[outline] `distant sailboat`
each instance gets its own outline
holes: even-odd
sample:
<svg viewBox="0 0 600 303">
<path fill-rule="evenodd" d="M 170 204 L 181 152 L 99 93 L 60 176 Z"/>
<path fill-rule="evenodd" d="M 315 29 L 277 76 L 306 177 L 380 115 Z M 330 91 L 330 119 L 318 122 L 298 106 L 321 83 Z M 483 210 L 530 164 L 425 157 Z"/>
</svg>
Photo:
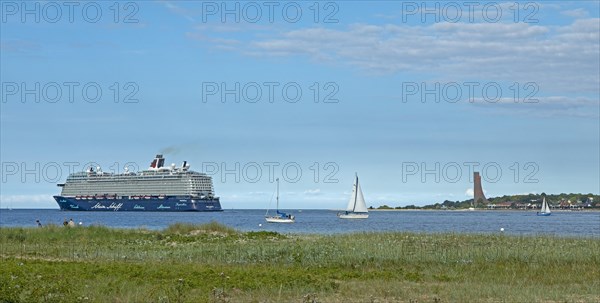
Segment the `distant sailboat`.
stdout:
<svg viewBox="0 0 600 303">
<path fill-rule="evenodd" d="M 277 185 L 276 207 L 276 214 L 271 216 L 268 215 L 269 211 L 268 209 L 266 215 L 265 220 L 270 223 L 294 223 L 295 221 L 295 216 L 288 214 L 279 211 L 279 178 L 276 179 Z"/>
<path fill-rule="evenodd" d="M 338 213 L 338 217 L 342 219 L 368 219 L 368 211 L 361 188 L 359 182 L 358 176 L 356 175 L 352 193 L 350 200 L 344 213 Z"/>
<path fill-rule="evenodd" d="M 549 206 L 546 201 L 545 196 L 543 199 L 542 206 L 540 212 L 537 212 L 537 215 L 540 216 L 547 216 L 551 215 L 551 211 Z"/>
</svg>

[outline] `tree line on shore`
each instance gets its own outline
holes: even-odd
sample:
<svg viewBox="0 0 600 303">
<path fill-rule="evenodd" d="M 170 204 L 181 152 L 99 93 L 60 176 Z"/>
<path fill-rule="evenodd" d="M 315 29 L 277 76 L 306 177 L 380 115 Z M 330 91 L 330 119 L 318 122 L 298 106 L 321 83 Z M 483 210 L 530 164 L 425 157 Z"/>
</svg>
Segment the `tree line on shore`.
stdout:
<svg viewBox="0 0 600 303">
<path fill-rule="evenodd" d="M 578 205 L 584 208 L 600 208 L 600 195 L 590 193 L 586 194 L 576 193 L 571 193 L 549 194 L 542 193 L 540 194 L 514 195 L 506 195 L 499 197 L 488 198 L 489 203 L 485 204 L 476 205 L 475 208 L 486 208 L 487 205 L 503 203 L 511 203 L 510 208 L 518 208 L 519 205 L 536 205 L 541 203 L 544 196 L 548 203 L 553 206 L 566 205 Z M 380 209 L 384 210 L 389 209 L 467 209 L 473 207 L 473 199 L 469 199 L 462 201 L 455 201 L 447 200 L 433 204 L 422 206 L 411 204 L 404 206 L 399 206 L 393 207 L 386 204 L 376 207 L 370 206 L 369 209 Z"/>
</svg>

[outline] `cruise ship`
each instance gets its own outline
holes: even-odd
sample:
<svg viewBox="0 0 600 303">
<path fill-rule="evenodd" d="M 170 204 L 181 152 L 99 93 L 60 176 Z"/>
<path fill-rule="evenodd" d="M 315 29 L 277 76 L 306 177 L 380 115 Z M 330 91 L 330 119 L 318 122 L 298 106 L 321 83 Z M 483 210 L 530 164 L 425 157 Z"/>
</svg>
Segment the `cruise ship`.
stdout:
<svg viewBox="0 0 600 303">
<path fill-rule="evenodd" d="M 164 167 L 165 160 L 162 155 L 156 155 L 149 168 L 140 172 L 129 172 L 126 167 L 124 173 L 118 174 L 104 172 L 98 167 L 95 171 L 92 166 L 86 171 L 70 174 L 64 184 L 56 184 L 62 188 L 60 196 L 53 196 L 61 210 L 76 211 L 222 211 L 219 198 L 215 196 L 211 177 L 205 174 L 189 170 L 190 166 L 185 160 L 179 168 L 173 164 L 169 167 Z"/>
</svg>

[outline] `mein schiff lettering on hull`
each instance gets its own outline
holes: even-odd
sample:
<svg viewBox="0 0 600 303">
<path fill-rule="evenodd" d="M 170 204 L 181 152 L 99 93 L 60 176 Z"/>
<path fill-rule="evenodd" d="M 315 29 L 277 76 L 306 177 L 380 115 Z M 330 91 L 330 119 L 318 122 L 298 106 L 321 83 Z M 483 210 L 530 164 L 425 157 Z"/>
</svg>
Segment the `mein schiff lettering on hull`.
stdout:
<svg viewBox="0 0 600 303">
<path fill-rule="evenodd" d="M 211 177 L 205 174 L 189 170 L 189 165 L 185 160 L 181 167 L 164 167 L 164 159 L 162 155 L 157 155 L 148 169 L 137 173 L 125 171 L 121 174 L 103 172 L 99 169 L 90 168 L 86 171 L 70 174 L 64 184 L 58 184 L 62 189 L 61 196 L 54 196 L 61 210 L 80 211 L 222 211 L 219 198 L 214 196 L 214 191 Z"/>
</svg>

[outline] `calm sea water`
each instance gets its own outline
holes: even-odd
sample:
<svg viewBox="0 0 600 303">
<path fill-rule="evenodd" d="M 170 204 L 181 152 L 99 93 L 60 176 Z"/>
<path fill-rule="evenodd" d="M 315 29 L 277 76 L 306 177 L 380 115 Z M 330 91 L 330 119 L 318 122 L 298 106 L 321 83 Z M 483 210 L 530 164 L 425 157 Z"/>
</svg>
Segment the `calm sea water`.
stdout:
<svg viewBox="0 0 600 303">
<path fill-rule="evenodd" d="M 518 235 L 546 234 L 559 236 L 600 238 L 600 212 L 567 211 L 563 212 L 554 212 L 551 216 L 545 217 L 536 216 L 535 212 L 519 211 L 372 211 L 368 220 L 342 220 L 337 218 L 334 210 L 295 210 L 289 211 L 296 216 L 296 224 L 269 224 L 264 221 L 265 210 L 227 210 L 216 213 L 200 213 L 182 212 L 178 213 L 142 212 L 68 212 L 50 209 L 15 209 L 11 210 L 1 209 L 0 214 L 0 227 L 35 227 L 37 218 L 44 224 L 62 224 L 63 220 L 72 218 L 76 223 L 82 222 L 83 225 L 103 225 L 108 227 L 161 229 L 178 222 L 195 223 L 206 223 L 214 221 L 245 231 L 269 230 L 284 233 L 305 233 L 324 234 L 360 232 L 404 231 L 434 233 L 446 232 L 463 233 L 499 233 L 501 228 L 504 228 L 504 233 Z"/>
</svg>

